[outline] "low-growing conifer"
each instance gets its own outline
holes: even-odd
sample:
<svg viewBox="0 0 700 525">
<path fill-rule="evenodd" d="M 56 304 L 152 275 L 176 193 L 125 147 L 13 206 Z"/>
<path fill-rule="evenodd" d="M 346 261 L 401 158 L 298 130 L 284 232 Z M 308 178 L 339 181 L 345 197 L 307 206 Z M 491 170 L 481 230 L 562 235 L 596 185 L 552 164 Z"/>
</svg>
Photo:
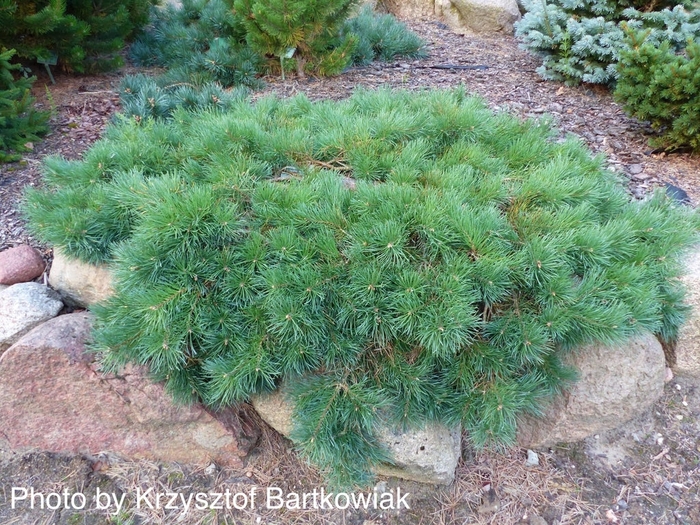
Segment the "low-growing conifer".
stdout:
<svg viewBox="0 0 700 525">
<path fill-rule="evenodd" d="M 569 384 L 575 373 L 562 365 L 562 357 L 588 342 L 619 343 L 646 330 L 672 341 L 684 317 L 679 257 L 700 231 L 700 218 L 660 193 L 645 202 L 631 202 L 617 177 L 575 139 L 556 141 L 548 124 L 493 112 L 460 89 L 447 92 L 359 91 L 346 101 L 313 103 L 301 95 L 292 99 L 233 100 L 228 111 L 175 109 L 170 119 L 126 119 L 112 126 L 79 162 L 53 157 L 45 163 L 45 187 L 28 191 L 26 210 L 37 236 L 86 261 L 109 263 L 115 275 L 115 296 L 99 307 L 93 340 L 105 370 L 118 370 L 128 363 L 145 364 L 178 400 L 200 399 L 212 407 L 228 406 L 283 384 L 294 405 L 294 438 L 300 450 L 328 475 L 331 482 L 345 486 L 368 483 L 372 464 L 392 458 L 377 444 L 376 429 L 381 422 L 412 426 L 433 420 L 463 425 L 474 445 L 513 444 L 520 415 L 540 413 L 544 404 Z"/>
</svg>

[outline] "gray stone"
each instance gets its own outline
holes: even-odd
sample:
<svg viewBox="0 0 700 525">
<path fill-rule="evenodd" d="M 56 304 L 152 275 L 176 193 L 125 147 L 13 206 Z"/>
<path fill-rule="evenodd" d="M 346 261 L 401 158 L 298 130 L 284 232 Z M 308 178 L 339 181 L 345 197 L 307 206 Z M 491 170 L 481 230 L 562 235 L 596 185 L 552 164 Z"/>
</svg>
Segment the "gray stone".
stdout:
<svg viewBox="0 0 700 525">
<path fill-rule="evenodd" d="M 103 452 L 129 459 L 146 459 L 208 465 L 213 461 L 221 464 L 240 467 L 244 452 L 226 424 L 217 420 L 199 404 L 175 405 L 160 384 L 152 383 L 143 368 L 128 367 L 117 376 L 100 373 L 93 355 L 85 351 L 85 342 L 90 332 L 92 319 L 89 313 L 81 312 L 61 316 L 42 324 L 23 337 L 0 357 L 0 420 L 2 424 L 2 435 L 14 452 L 37 449 L 49 452 L 95 454 Z"/>
<path fill-rule="evenodd" d="M 539 455 L 535 452 L 532 450 L 528 449 L 527 452 L 526 466 L 532 467 L 539 466 Z"/>
<path fill-rule="evenodd" d="M 280 390 L 271 393 L 256 395 L 251 398 L 251 404 L 258 414 L 262 417 L 264 421 L 280 434 L 287 437 L 291 434 L 293 425 L 292 420 L 292 406 L 285 398 Z"/>
<path fill-rule="evenodd" d="M 422 428 L 403 431 L 387 427 L 380 428 L 378 435 L 379 441 L 391 452 L 394 465 L 382 464 L 374 470 L 377 474 L 397 477 L 424 483 L 447 485 L 454 480 L 455 471 L 461 452 L 461 435 L 459 429 L 450 429 L 441 424 L 431 423 Z M 269 394 L 255 396 L 251 399 L 251 403 L 263 420 L 280 433 L 288 437 L 292 429 L 292 404 L 285 399 L 283 392 L 279 390 Z"/>
<path fill-rule="evenodd" d="M 0 292 L 0 353 L 17 341 L 20 337 L 39 324 L 56 316 L 64 306 L 57 293 L 42 284 L 31 282 L 14 284 Z"/>
<path fill-rule="evenodd" d="M 597 433 L 616 428 L 627 421 L 644 413 L 662 394 L 666 370 L 664 352 L 658 340 L 651 334 L 645 334 L 613 348 L 599 344 L 585 346 L 567 356 L 566 363 L 579 371 L 580 377 L 568 392 L 556 398 L 547 408 L 542 418 L 525 417 L 518 424 L 518 444 L 525 448 L 537 448 L 549 446 L 559 442 L 575 442 Z"/>
<path fill-rule="evenodd" d="M 41 276 L 46 266 L 41 254 L 35 249 L 28 245 L 20 245 L 0 252 L 0 284 L 9 285 L 25 282 L 29 282 Z"/>
<path fill-rule="evenodd" d="M 112 281 L 112 275 L 106 265 L 96 265 L 83 262 L 68 256 L 59 248 L 55 248 L 53 261 L 49 276 L 49 284 L 60 293 L 66 303 L 72 305 L 86 308 L 93 304 L 105 301 L 113 294 Z"/>
<path fill-rule="evenodd" d="M 686 256 L 685 272 L 681 279 L 687 289 L 687 293 L 685 301 L 692 309 L 686 322 L 680 331 L 675 350 L 675 361 L 673 369 L 677 374 L 688 375 L 700 379 L 700 247 L 697 247 Z"/>
<path fill-rule="evenodd" d="M 641 164 L 633 164 L 628 167 L 631 174 L 636 175 L 640 174 L 644 170 L 644 166 Z"/>
<path fill-rule="evenodd" d="M 456 468 L 461 452 L 461 433 L 459 428 L 449 428 L 439 423 L 429 423 L 423 428 L 400 430 L 395 428 L 381 427 L 378 434 L 380 442 L 386 446 L 391 454 L 394 464 L 381 464 L 375 470 L 377 474 L 402 478 L 425 483 L 447 485 L 453 482 Z"/>
</svg>

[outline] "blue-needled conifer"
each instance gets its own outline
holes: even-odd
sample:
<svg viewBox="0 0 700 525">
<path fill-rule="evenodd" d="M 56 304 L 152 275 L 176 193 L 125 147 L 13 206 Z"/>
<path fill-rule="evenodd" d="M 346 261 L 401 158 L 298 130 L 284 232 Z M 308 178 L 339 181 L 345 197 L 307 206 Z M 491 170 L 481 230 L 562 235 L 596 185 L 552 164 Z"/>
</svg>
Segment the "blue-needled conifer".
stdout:
<svg viewBox="0 0 700 525">
<path fill-rule="evenodd" d="M 649 30 L 649 42 L 656 45 L 668 41 L 674 50 L 685 47 L 686 39 L 700 37 L 700 9 L 695 1 L 689 0 L 652 1 L 572 0 L 523 0 L 526 13 L 515 28 L 524 48 L 542 57 L 543 63 L 537 72 L 546 79 L 564 81 L 571 84 L 583 82 L 614 86 L 618 76 L 617 67 L 621 52 L 626 49 L 627 44 L 621 24 L 626 23 L 632 28 Z"/>
<path fill-rule="evenodd" d="M 684 317 L 679 277 L 682 251 L 698 239 L 700 217 L 660 193 L 643 202 L 631 202 L 617 178 L 577 140 L 556 141 L 548 124 L 491 112 L 482 101 L 457 91 L 357 91 L 349 100 L 311 103 L 304 95 L 287 100 L 265 97 L 252 104 L 238 97 L 226 111 L 174 109 L 170 118 L 122 119 L 78 161 L 46 160 L 44 187 L 29 190 L 25 209 L 35 234 L 80 259 L 108 263 L 114 272 L 115 295 L 95 310 L 94 346 L 105 370 L 118 370 L 128 363 L 144 364 L 178 400 L 201 400 L 213 407 L 230 405 L 281 386 L 294 404 L 294 439 L 299 449 L 338 485 L 366 484 L 373 464 L 392 459 L 377 441 L 377 425 L 419 426 L 431 420 L 463 425 L 475 446 L 513 444 L 520 415 L 540 413 L 545 402 L 568 385 L 574 373 L 562 365 L 562 357 L 588 342 L 621 343 L 646 330 L 672 341 Z"/>
</svg>

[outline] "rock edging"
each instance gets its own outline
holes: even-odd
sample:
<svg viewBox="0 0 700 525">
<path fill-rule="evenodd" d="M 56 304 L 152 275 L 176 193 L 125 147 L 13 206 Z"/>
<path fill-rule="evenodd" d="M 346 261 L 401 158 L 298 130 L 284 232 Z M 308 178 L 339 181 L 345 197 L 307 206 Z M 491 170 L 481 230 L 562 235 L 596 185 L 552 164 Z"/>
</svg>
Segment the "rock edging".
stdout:
<svg viewBox="0 0 700 525">
<path fill-rule="evenodd" d="M 488 33 L 503 32 L 512 34 L 514 30 L 514 24 L 522 17 L 516 0 L 384 0 L 380 3 L 391 13 L 399 17 L 410 18 L 437 17 L 441 18 L 456 31 L 469 31 L 477 33 Z"/>
<path fill-rule="evenodd" d="M 422 428 L 410 429 L 404 431 L 384 426 L 380 428 L 378 435 L 379 441 L 392 454 L 394 465 L 384 464 L 380 465 L 374 470 L 378 475 L 393 476 L 423 483 L 442 485 L 448 485 L 453 482 L 458 461 L 461 454 L 461 432 L 459 428 L 450 428 L 438 423 L 431 423 Z M 285 397 L 280 389 L 275 392 L 253 396 L 251 403 L 262 419 L 281 434 L 287 437 L 291 434 L 293 424 L 292 419 L 292 405 Z"/>
<path fill-rule="evenodd" d="M 66 304 L 86 308 L 93 304 L 105 301 L 113 294 L 112 275 L 107 265 L 98 265 L 86 263 L 68 256 L 59 248 L 54 248 L 54 257 L 49 276 L 49 284 L 60 293 Z"/>
<path fill-rule="evenodd" d="M 579 380 L 566 392 L 552 401 L 541 418 L 525 417 L 519 421 L 517 439 L 520 446 L 527 448 L 542 448 L 561 442 L 576 442 L 598 433 L 616 428 L 648 410 L 662 395 L 666 374 L 666 366 L 663 348 L 653 334 L 648 333 L 634 338 L 623 344 L 611 347 L 599 344 L 586 345 L 566 357 L 565 363 L 579 371 Z"/>
<path fill-rule="evenodd" d="M 0 354 L 17 341 L 25 334 L 41 323 L 56 316 L 64 306 L 56 292 L 41 284 L 33 282 L 26 282 L 12 285 L 0 291 Z"/>
<path fill-rule="evenodd" d="M 248 451 L 240 447 L 235 436 L 199 404 L 184 406 L 173 404 L 162 386 L 149 380 L 144 369 L 130 366 L 121 375 L 105 375 L 99 372 L 93 355 L 86 352 L 85 343 L 92 325 L 92 316 L 84 311 L 57 317 L 37 327 L 8 349 L 0 358 L 0 419 L 3 423 L 3 437 L 14 451 L 38 449 L 51 452 L 93 454 L 106 452 L 123 458 L 181 462 L 206 465 L 214 461 L 223 465 L 241 467 L 241 457 Z"/>
</svg>

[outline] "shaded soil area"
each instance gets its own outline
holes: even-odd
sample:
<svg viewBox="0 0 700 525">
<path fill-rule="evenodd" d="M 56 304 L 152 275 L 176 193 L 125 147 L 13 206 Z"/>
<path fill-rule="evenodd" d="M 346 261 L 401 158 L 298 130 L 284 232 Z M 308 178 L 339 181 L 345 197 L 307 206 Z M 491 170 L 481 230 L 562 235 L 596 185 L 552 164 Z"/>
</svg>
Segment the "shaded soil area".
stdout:
<svg viewBox="0 0 700 525">
<path fill-rule="evenodd" d="M 52 85 L 45 71 L 35 71 L 38 77 L 33 89 L 38 108 L 51 111 L 50 131 L 42 142 L 34 144 L 32 151 L 25 154 L 19 163 L 0 164 L 0 251 L 26 242 L 42 249 L 45 256 L 50 256 L 50 250 L 42 246 L 27 232 L 20 210 L 21 200 L 25 186 L 36 186 L 41 184 L 41 169 L 43 158 L 48 155 L 60 155 L 67 159 L 79 159 L 83 152 L 98 139 L 119 106 L 118 87 L 122 77 L 131 70 L 127 69 L 99 76 L 74 77 L 57 74 L 57 84 Z"/>
<path fill-rule="evenodd" d="M 138 523 L 321 524 L 534 524 L 700 524 L 700 382 L 676 377 L 667 384 L 663 397 L 646 416 L 608 433 L 592 437 L 583 442 L 538 451 L 539 464 L 527 466 L 527 451 L 477 452 L 465 445 L 455 484 L 444 489 L 395 480 L 381 480 L 375 490 L 409 493 L 409 508 L 398 511 L 266 509 L 264 505 L 232 511 L 193 511 L 137 506 L 136 495 L 149 490 L 185 494 L 200 492 L 243 492 L 277 486 L 285 493 L 314 491 L 322 486 L 320 474 L 298 459 L 291 444 L 265 426 L 260 441 L 240 470 L 223 469 L 213 464 L 200 467 L 123 461 L 106 455 L 65 456 L 41 452 L 17 454 L 3 448 L 0 425 L 0 524 L 134 524 Z M 335 78 L 278 79 L 266 77 L 267 88 L 253 95 L 253 100 L 270 93 L 286 98 L 303 92 L 313 99 L 343 99 L 359 87 L 389 86 L 411 90 L 460 86 L 483 97 L 493 109 L 512 112 L 520 116 L 552 119 L 562 134 L 574 133 L 595 152 L 605 155 L 610 168 L 620 173 L 632 196 L 639 198 L 666 182 L 686 190 L 693 205 L 700 202 L 700 158 L 682 152 L 670 154 L 652 151 L 647 144 L 649 127 L 626 117 L 607 91 L 594 86 L 571 87 L 541 80 L 535 72 L 538 60 L 519 49 L 514 37 L 461 35 L 432 20 L 409 22 L 409 26 L 428 42 L 429 59 L 378 63 L 349 71 Z M 128 69 L 98 77 L 58 77 L 58 85 L 50 85 L 42 74 L 34 89 L 40 104 L 53 111 L 50 134 L 19 162 L 0 166 L 0 250 L 22 243 L 33 244 L 50 260 L 51 247 L 41 246 L 27 231 L 18 208 L 24 187 L 41 184 L 41 162 L 46 155 L 58 154 L 75 160 L 95 141 L 118 108 L 118 85 L 122 76 L 134 70 Z M 24 487 L 43 493 L 83 493 L 88 499 L 86 508 L 29 508 L 23 501 L 11 508 L 12 490 Z M 99 511 L 92 500 L 98 490 L 125 500 L 119 513 L 114 505 Z"/>
</svg>

